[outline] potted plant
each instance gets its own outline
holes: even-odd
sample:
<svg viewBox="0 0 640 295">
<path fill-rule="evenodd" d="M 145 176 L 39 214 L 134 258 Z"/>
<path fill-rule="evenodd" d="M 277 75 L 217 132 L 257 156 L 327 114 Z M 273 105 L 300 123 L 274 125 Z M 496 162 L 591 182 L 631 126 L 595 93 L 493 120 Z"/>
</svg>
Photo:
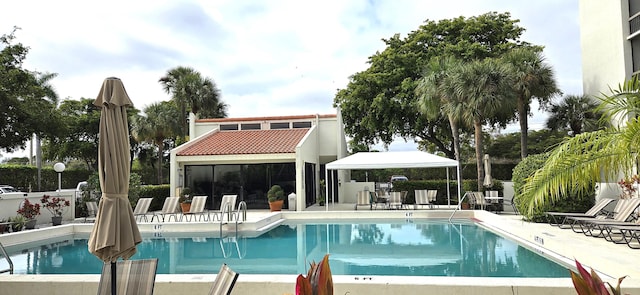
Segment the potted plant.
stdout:
<svg viewBox="0 0 640 295">
<path fill-rule="evenodd" d="M 319 206 L 323 206 L 325 205 L 326 191 L 326 184 L 324 179 L 322 180 L 320 180 L 320 192 L 317 198 L 317 202 Z"/>
<path fill-rule="evenodd" d="M 185 187 L 181 192 L 180 194 L 180 198 L 179 200 L 181 204 L 181 208 L 183 213 L 186 213 L 190 211 L 191 202 L 192 202 L 191 190 L 189 187 Z"/>
<path fill-rule="evenodd" d="M 23 224 L 24 224 L 26 229 L 34 229 L 37 222 L 35 218 L 40 214 L 40 205 L 31 203 L 28 199 L 25 198 L 20 207 L 16 212 L 22 217 L 24 218 Z"/>
<path fill-rule="evenodd" d="M 0 234 L 7 232 L 8 232 L 11 225 L 11 223 L 10 219 L 4 220 L 6 219 L 0 218 Z"/>
<path fill-rule="evenodd" d="M 52 224 L 55 226 L 60 225 L 62 220 L 62 216 L 66 208 L 70 205 L 70 201 L 63 198 L 57 197 L 53 197 L 49 195 L 42 195 L 41 202 L 46 209 L 52 214 Z"/>
<path fill-rule="evenodd" d="M 269 202 L 270 210 L 271 211 L 281 211 L 284 201 L 284 190 L 278 185 L 273 185 L 269 190 L 267 193 L 267 197 Z"/>
<path fill-rule="evenodd" d="M 17 232 L 22 230 L 24 226 L 25 229 L 26 228 L 27 218 L 21 215 L 17 215 L 9 220 L 11 223 L 11 228 L 12 232 Z M 34 220 L 35 222 L 35 219 L 31 219 Z M 34 226 L 35 228 L 35 223 Z"/>
</svg>

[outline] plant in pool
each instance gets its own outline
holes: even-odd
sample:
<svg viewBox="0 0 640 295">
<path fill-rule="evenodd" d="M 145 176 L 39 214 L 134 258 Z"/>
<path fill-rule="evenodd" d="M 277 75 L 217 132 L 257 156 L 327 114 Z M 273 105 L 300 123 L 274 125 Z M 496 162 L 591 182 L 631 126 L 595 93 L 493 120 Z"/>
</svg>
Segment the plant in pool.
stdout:
<svg viewBox="0 0 640 295">
<path fill-rule="evenodd" d="M 49 211 L 50 211 L 53 216 L 62 216 L 66 207 L 70 206 L 70 201 L 67 200 L 63 198 L 57 197 L 53 197 L 49 195 L 43 195 L 42 199 L 41 197 L 41 202 L 45 208 Z"/>
<path fill-rule="evenodd" d="M 576 290 L 579 295 L 589 295 L 594 294 L 598 295 L 605 294 L 610 295 L 608 294 L 618 295 L 622 294 L 620 288 L 620 284 L 626 276 L 619 278 L 617 285 L 615 288 L 608 283 L 609 282 L 604 283 L 601 279 L 593 269 L 591 269 L 591 273 L 587 272 L 585 268 L 576 260 L 576 266 L 579 273 L 576 273 L 570 270 L 573 283 Z M 608 285 L 609 289 L 606 289 Z M 609 291 L 610 288 L 611 294 Z"/>
</svg>

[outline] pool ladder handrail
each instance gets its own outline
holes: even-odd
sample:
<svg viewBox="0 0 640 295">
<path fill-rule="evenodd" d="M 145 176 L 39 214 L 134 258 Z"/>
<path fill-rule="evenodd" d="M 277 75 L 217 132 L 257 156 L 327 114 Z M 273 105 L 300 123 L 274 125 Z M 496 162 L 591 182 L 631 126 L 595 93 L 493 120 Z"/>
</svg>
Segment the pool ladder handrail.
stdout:
<svg viewBox="0 0 640 295">
<path fill-rule="evenodd" d="M 9 274 L 13 274 L 14 270 L 14 266 L 12 261 L 10 257 L 7 253 L 1 242 L 0 244 L 0 251 L 7 261 L 9 266 L 9 268 L 8 269 L 0 270 L 0 273 L 4 273 L 9 272 Z"/>
<path fill-rule="evenodd" d="M 222 237 L 222 228 L 223 224 L 227 224 L 223 221 L 223 216 L 227 213 L 227 223 L 231 221 L 235 220 L 235 231 L 237 234 L 238 228 L 238 223 L 240 222 L 240 218 L 242 217 L 242 221 L 246 221 L 247 210 L 247 206 L 245 201 L 241 201 L 238 206 L 238 208 L 234 214 L 232 211 L 230 203 L 225 203 L 223 207 L 221 212 L 219 229 L 220 230 L 220 234 Z"/>
<path fill-rule="evenodd" d="M 448 219 L 449 223 L 451 223 L 451 221 L 456 212 L 461 209 L 461 205 L 465 199 L 467 197 L 468 193 L 465 193 L 461 199 L 458 203 L 458 204 Z"/>
</svg>

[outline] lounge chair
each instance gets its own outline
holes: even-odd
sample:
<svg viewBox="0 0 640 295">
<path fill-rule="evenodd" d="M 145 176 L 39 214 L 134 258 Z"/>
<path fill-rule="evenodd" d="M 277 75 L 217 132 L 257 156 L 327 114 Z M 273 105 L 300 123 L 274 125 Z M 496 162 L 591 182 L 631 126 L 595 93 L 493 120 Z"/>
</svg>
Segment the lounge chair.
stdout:
<svg viewBox="0 0 640 295">
<path fill-rule="evenodd" d="M 139 223 L 143 218 L 145 222 L 148 222 L 147 216 L 151 203 L 153 199 L 151 198 L 140 198 L 136 204 L 134 211 L 134 216 Z"/>
<path fill-rule="evenodd" d="M 209 219 L 209 215 L 205 211 L 205 207 L 207 196 L 195 196 L 192 198 L 192 202 L 188 212 L 183 212 L 179 220 L 182 221 L 183 217 L 188 221 L 191 221 L 192 217 L 195 221 L 195 215 L 199 215 L 198 221 L 202 221 L 204 218 L 207 222 Z"/>
<path fill-rule="evenodd" d="M 214 220 L 218 217 L 218 220 L 222 222 L 224 218 L 223 213 L 224 212 L 226 212 L 227 220 L 228 221 L 232 220 L 235 215 L 235 210 L 237 195 L 223 195 L 221 202 L 219 211 L 217 212 L 209 212 L 210 215 L 213 214 L 213 218 L 209 218 L 210 220 Z M 226 211 L 225 210 L 225 206 L 226 208 L 227 206 Z"/>
<path fill-rule="evenodd" d="M 152 223 L 157 216 L 158 220 L 162 219 L 162 222 L 169 221 L 172 216 L 174 217 L 175 221 L 177 221 L 177 215 L 180 210 L 179 203 L 179 197 L 167 197 L 164 202 L 162 210 L 157 212 L 153 212 L 153 215 L 151 221 Z"/>
<path fill-rule="evenodd" d="M 573 217 L 567 217 L 571 223 L 571 227 L 574 232 L 579 232 L 589 236 L 598 237 L 603 237 L 604 233 L 605 227 L 613 225 L 626 225 L 630 219 L 635 219 L 634 214 L 640 203 L 640 198 L 634 198 L 630 199 L 623 199 L 618 201 L 619 206 L 615 208 L 620 210 L 615 212 L 612 218 L 607 217 L 603 218 Z"/>
<path fill-rule="evenodd" d="M 371 211 L 372 209 L 372 202 L 371 202 L 373 198 L 371 192 L 367 191 L 358 191 L 356 194 L 356 201 L 355 208 L 353 209 L 357 210 L 359 205 L 360 206 L 368 206 Z"/>
<path fill-rule="evenodd" d="M 209 295 L 227 295 L 231 294 L 231 292 L 238 278 L 239 274 L 231 269 L 227 264 L 222 264 L 222 265 L 214 281 L 213 285 L 210 290 Z"/>
<path fill-rule="evenodd" d="M 624 225 L 609 225 L 605 227 L 603 234 L 605 239 L 612 242 L 620 244 L 623 243 L 627 244 L 627 246 L 633 249 L 640 249 L 640 224 L 636 219 L 636 223 Z"/>
<path fill-rule="evenodd" d="M 116 262 L 116 286 L 118 295 L 124 295 L 153 294 L 158 259 L 153 259 L 131 260 L 124 260 Z M 98 288 L 98 295 L 111 295 L 111 262 L 104 262 Z"/>
<path fill-rule="evenodd" d="M 590 209 L 583 213 L 561 212 L 544 212 L 549 218 L 549 224 L 553 226 L 557 226 L 561 228 L 570 227 L 570 225 L 566 224 L 567 220 L 567 217 L 584 217 L 591 218 L 595 217 L 599 215 L 607 215 L 608 211 L 607 213 L 604 209 L 608 205 L 615 200 L 608 198 L 604 198 L 597 201 Z"/>
</svg>

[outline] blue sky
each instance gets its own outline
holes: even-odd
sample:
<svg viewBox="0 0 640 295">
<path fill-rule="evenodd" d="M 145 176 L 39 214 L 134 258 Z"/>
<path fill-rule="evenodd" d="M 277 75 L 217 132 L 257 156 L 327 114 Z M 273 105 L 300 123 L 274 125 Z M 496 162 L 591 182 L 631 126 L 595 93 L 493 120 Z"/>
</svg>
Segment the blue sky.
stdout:
<svg viewBox="0 0 640 295">
<path fill-rule="evenodd" d="M 194 1 L 66 1 L 20 0 L 3 4 L 4 13 L 0 21 L 0 34 L 8 34 L 14 26 L 18 26 L 17 40 L 31 48 L 25 64 L 26 69 L 58 73 L 52 84 L 62 99 L 95 98 L 105 77 L 115 76 L 121 78 L 135 106 L 142 110 L 151 103 L 170 99 L 157 81 L 168 69 L 178 66 L 192 67 L 214 80 L 221 91 L 223 101 L 229 105 L 228 114 L 233 117 L 336 113 L 331 104 L 336 91 L 347 86 L 349 76 L 367 68 L 367 58 L 385 46 L 381 40 L 398 33 L 403 36 L 419 27 L 424 21 L 475 16 L 491 11 L 510 12 L 526 30 L 521 39 L 544 47 L 547 62 L 553 66 L 561 90 L 566 94 L 582 94 L 578 12 L 578 0 L 554 0 L 522 1 L 500 0 L 434 1 L 430 0 L 366 1 L 279 1 L 210 0 Z M 540 129 L 546 116 L 536 111 L 530 122 L 531 129 Z M 390 149 L 407 149 L 401 145 L 392 144 Z"/>
</svg>

